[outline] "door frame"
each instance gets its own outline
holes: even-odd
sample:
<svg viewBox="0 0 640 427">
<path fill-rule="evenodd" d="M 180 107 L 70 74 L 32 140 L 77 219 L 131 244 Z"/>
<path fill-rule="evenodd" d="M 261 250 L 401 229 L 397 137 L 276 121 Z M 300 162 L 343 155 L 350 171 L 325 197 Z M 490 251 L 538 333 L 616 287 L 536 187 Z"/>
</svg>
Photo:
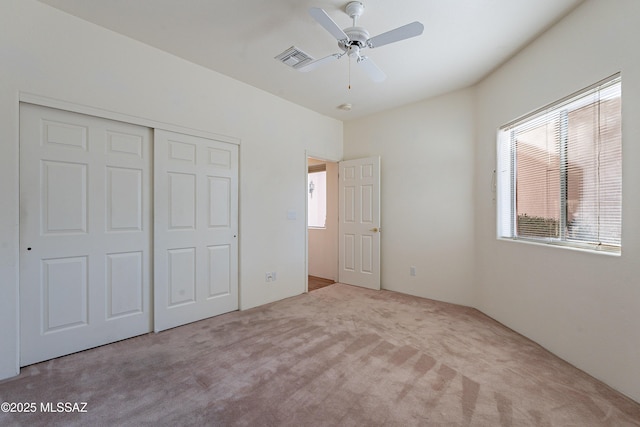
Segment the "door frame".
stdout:
<svg viewBox="0 0 640 427">
<path fill-rule="evenodd" d="M 309 259 L 309 237 L 308 214 L 308 199 L 307 195 L 308 175 L 308 158 L 313 158 L 315 159 L 338 164 L 342 159 L 331 158 L 324 155 L 317 154 L 309 150 L 305 150 L 304 165 L 304 185 L 303 185 L 305 197 L 304 205 L 305 205 L 304 225 L 305 232 L 304 236 L 305 242 L 304 246 L 305 256 L 304 282 L 303 293 L 308 293 Z M 338 249 L 337 246 L 335 255 L 339 262 Z M 335 233 L 339 233 L 337 229 Z"/>
</svg>

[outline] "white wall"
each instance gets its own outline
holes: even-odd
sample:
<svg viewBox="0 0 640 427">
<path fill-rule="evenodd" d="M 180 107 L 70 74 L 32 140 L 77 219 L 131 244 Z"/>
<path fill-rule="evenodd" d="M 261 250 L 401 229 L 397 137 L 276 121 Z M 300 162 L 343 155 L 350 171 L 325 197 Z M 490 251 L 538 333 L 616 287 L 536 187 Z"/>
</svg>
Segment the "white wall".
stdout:
<svg viewBox="0 0 640 427">
<path fill-rule="evenodd" d="M 640 3 L 636 0 L 589 0 L 477 86 L 476 209 L 477 307 L 487 314 L 537 342 L 559 356 L 640 402 L 640 221 L 640 52 L 637 45 L 640 38 Z M 620 257 L 496 240 L 496 213 L 490 186 L 492 172 L 496 164 L 496 128 L 515 118 L 618 72 L 622 71 L 623 99 L 623 249 Z"/>
<path fill-rule="evenodd" d="M 327 158 L 342 158 L 342 122 L 317 114 L 259 90 L 86 22 L 32 0 L 3 0 L 0 4 L 0 178 L 0 194 L 3 204 L 0 214 L 0 358 L 0 379 L 17 374 L 18 364 L 17 326 L 19 213 L 18 208 L 18 106 L 21 93 L 28 93 L 153 121 L 211 133 L 227 135 L 240 140 L 240 297 L 244 309 L 304 292 L 305 274 L 305 175 L 306 149 Z M 277 281 L 266 284 L 263 274 L 268 271 L 277 271 Z M 286 219 L 289 209 L 297 212 L 296 220 Z M 303 140 L 290 135 L 306 135 Z"/>
<path fill-rule="evenodd" d="M 361 119 L 344 123 L 344 159 L 350 159 L 377 155 L 381 156 L 381 279 L 383 288 L 419 296 L 466 305 L 473 305 L 474 237 L 474 197 L 473 193 L 474 165 L 474 92 L 468 89 L 427 100 Z M 410 277 L 410 266 L 416 266 L 416 277 Z"/>
<path fill-rule="evenodd" d="M 326 188 L 327 198 L 326 208 L 327 214 L 325 228 L 310 228 L 308 231 L 309 235 L 308 246 L 308 274 L 314 276 L 333 280 L 337 282 L 338 276 L 338 184 L 338 164 L 333 162 L 326 162 L 326 174 L 327 184 Z M 309 164 L 313 164 L 310 160 Z"/>
</svg>

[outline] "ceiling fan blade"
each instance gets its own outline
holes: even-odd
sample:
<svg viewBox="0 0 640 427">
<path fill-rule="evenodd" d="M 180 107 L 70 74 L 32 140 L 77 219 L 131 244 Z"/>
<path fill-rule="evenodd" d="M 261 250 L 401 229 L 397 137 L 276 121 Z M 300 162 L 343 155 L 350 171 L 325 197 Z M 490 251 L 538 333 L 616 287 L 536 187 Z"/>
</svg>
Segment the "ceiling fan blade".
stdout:
<svg viewBox="0 0 640 427">
<path fill-rule="evenodd" d="M 323 9 L 314 7 L 309 9 L 309 13 L 315 20 L 338 40 L 349 40 L 349 38 L 344 32 L 329 16 Z"/>
<path fill-rule="evenodd" d="M 340 58 L 341 55 L 337 54 L 333 54 L 326 57 L 310 62 L 305 65 L 296 69 L 299 71 L 304 72 L 308 72 L 313 70 L 326 63 L 332 62 Z"/>
<path fill-rule="evenodd" d="M 397 28 L 371 38 L 367 41 L 367 45 L 371 48 L 375 48 L 381 46 L 413 37 L 422 34 L 424 27 L 422 23 L 416 21 Z"/>
<path fill-rule="evenodd" d="M 361 56 L 357 60 L 358 65 L 368 74 L 372 81 L 377 82 L 381 82 L 385 80 L 387 76 L 372 60 L 365 56 Z"/>
</svg>

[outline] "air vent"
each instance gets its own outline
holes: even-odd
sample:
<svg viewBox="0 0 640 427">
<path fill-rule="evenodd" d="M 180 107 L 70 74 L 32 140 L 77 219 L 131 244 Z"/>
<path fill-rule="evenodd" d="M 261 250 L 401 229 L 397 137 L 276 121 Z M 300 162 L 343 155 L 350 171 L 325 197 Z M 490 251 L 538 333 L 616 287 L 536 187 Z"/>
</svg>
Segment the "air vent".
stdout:
<svg viewBox="0 0 640 427">
<path fill-rule="evenodd" d="M 296 47 L 294 46 L 291 47 L 275 57 L 274 59 L 278 60 L 287 65 L 295 69 L 299 68 L 312 61 L 313 61 L 313 58 L 307 54 Z"/>
</svg>

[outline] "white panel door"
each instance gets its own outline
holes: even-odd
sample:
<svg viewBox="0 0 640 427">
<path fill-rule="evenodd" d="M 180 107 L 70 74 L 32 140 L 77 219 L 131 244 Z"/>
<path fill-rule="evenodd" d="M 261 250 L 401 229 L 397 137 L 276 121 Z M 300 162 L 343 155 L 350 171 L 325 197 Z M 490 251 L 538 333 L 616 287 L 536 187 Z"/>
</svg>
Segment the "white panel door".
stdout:
<svg viewBox="0 0 640 427">
<path fill-rule="evenodd" d="M 380 290 L 380 157 L 371 157 L 367 158 L 339 162 L 339 282 Z"/>
<path fill-rule="evenodd" d="M 20 360 L 22 366 L 149 332 L 151 328 L 150 276 L 151 270 L 151 176 L 150 129 L 133 125 L 22 103 L 20 109 Z"/>
<path fill-rule="evenodd" d="M 154 132 L 154 216 L 155 220 L 154 237 L 154 329 L 159 331 L 238 309 L 238 146 L 233 144 L 159 130 Z"/>
</svg>

